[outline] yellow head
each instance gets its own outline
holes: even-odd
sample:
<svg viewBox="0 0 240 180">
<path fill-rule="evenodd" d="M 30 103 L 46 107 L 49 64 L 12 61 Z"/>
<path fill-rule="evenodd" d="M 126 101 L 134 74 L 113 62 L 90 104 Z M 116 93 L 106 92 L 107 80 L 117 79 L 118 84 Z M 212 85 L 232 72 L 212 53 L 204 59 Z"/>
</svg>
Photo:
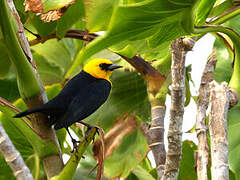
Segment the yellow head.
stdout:
<svg viewBox="0 0 240 180">
<path fill-rule="evenodd" d="M 110 77 L 113 70 L 118 68 L 123 67 L 118 65 L 113 64 L 110 60 L 104 59 L 94 59 L 90 61 L 84 66 L 83 70 L 91 75 L 96 78 L 101 79 L 105 79 L 109 81 L 110 83 Z"/>
</svg>

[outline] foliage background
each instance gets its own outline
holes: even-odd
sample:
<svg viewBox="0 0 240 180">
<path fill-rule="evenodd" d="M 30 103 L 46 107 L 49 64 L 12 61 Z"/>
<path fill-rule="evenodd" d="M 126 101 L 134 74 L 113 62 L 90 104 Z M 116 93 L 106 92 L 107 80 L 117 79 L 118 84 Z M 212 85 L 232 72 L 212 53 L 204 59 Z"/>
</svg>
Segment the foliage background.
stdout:
<svg viewBox="0 0 240 180">
<path fill-rule="evenodd" d="M 48 99 L 53 98 L 61 89 L 66 80 L 81 70 L 82 66 L 92 54 L 96 57 L 107 58 L 125 66 L 125 70 L 114 73 L 112 78 L 113 88 L 110 99 L 95 113 L 86 120 L 89 123 L 101 126 L 107 134 L 116 124 L 118 119 L 129 112 L 135 119 L 137 126 L 134 131 L 124 135 L 119 145 L 105 161 L 105 176 L 111 178 L 120 176 L 129 179 L 156 179 L 156 171 L 152 166 L 147 156 L 148 148 L 141 126 L 141 122 L 151 122 L 150 107 L 147 89 L 143 79 L 135 70 L 115 53 L 119 53 L 132 58 L 136 53 L 149 62 L 164 75 L 168 74 L 170 66 L 168 60 L 170 41 L 184 35 L 189 36 L 192 31 L 193 25 L 203 25 L 207 17 L 211 17 L 222 13 L 234 6 L 234 1 L 225 0 L 222 4 L 218 1 L 205 1 L 199 6 L 200 1 L 184 0 L 179 0 L 175 3 L 168 1 L 149 1 L 137 0 L 121 1 L 122 4 L 130 4 L 130 7 L 122 6 L 114 11 L 118 4 L 117 0 L 109 0 L 105 1 L 95 0 L 85 2 L 79 0 L 69 8 L 59 20 L 44 24 L 34 12 L 24 13 L 23 0 L 14 0 L 15 4 L 24 26 L 42 37 L 46 37 L 54 32 L 62 39 L 69 28 L 83 30 L 87 29 L 91 32 L 107 31 L 105 34 L 88 45 L 85 51 L 79 51 L 88 44 L 81 40 L 66 38 L 60 40 L 50 39 L 44 43 L 40 43 L 31 47 L 34 58 L 41 78 L 46 88 Z M 12 118 L 12 112 L 0 115 L 1 121 L 8 134 L 16 147 L 20 152 L 35 177 L 40 179 L 46 176 L 41 162 L 34 149 L 20 130 Z M 20 97 L 17 85 L 17 79 L 6 48 L 2 40 L 2 33 L 0 33 L 1 40 L 0 45 L 0 96 L 15 104 L 18 108 L 25 109 L 26 107 Z M 239 105 L 230 110 L 228 117 L 229 141 L 230 148 L 229 157 L 230 168 L 232 172 L 232 179 L 239 179 L 240 166 L 238 156 L 240 152 L 239 145 Z M 224 44 L 223 40 L 217 36 L 214 45 L 216 49 L 218 61 L 214 77 L 218 81 L 231 81 L 233 54 Z M 192 179 L 195 175 L 193 154 L 197 147 L 191 142 L 187 141 L 183 143 L 183 157 L 179 177 L 181 179 Z M 90 146 L 85 154 L 86 159 L 81 161 L 76 174 L 75 179 L 83 178 L 96 163 L 92 156 L 92 151 Z M 5 173 L 0 175 L 0 179 L 14 179 L 13 174 L 1 155 L 0 157 L 1 168 Z M 239 15 L 227 21 L 223 25 L 232 28 L 239 33 Z M 70 155 L 70 150 L 69 146 L 63 146 L 66 134 L 64 130 L 57 132 L 63 152 Z M 71 129 L 81 138 L 83 133 L 74 124 Z M 25 32 L 30 41 L 36 38 L 32 34 Z M 140 7 L 133 5 L 138 2 L 142 3 Z M 188 98 L 192 98 L 195 94 L 191 93 Z M 89 176 L 95 178 L 96 172 Z M 160 10 L 166 10 L 163 14 Z M 132 23 L 133 19 L 137 23 Z"/>
</svg>

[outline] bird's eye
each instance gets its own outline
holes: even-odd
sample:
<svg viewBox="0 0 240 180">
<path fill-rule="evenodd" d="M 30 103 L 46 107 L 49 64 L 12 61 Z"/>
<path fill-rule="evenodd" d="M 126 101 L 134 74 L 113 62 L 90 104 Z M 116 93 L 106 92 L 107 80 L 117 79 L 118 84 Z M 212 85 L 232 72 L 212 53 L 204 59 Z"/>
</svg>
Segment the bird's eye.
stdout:
<svg viewBox="0 0 240 180">
<path fill-rule="evenodd" d="M 99 65 L 102 70 L 108 70 L 108 67 L 111 65 L 109 64 L 103 63 Z"/>
</svg>

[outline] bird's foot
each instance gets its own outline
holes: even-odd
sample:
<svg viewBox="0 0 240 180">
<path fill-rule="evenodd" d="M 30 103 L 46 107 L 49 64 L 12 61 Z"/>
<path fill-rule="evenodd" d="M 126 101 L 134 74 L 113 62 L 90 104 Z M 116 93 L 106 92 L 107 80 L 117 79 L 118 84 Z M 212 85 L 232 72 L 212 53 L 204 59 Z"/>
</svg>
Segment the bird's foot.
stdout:
<svg viewBox="0 0 240 180">
<path fill-rule="evenodd" d="M 72 139 L 73 146 L 73 150 L 70 152 L 72 153 L 77 151 L 78 145 L 81 141 L 78 141 L 74 139 Z"/>
<path fill-rule="evenodd" d="M 87 131 L 85 133 L 86 136 L 85 137 L 86 141 L 89 141 L 87 140 L 88 136 L 88 132 L 93 128 L 96 128 L 96 132 L 99 136 L 99 128 L 95 126 L 91 126 L 91 125 L 87 127 Z M 93 144 L 95 140 L 95 135 L 93 138 Z"/>
</svg>

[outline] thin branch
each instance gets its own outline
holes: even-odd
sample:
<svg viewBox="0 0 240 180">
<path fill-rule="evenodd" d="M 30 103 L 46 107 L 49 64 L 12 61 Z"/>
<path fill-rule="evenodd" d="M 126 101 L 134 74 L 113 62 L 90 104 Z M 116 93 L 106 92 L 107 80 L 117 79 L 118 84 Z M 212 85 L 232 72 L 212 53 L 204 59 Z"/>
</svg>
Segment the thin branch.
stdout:
<svg viewBox="0 0 240 180">
<path fill-rule="evenodd" d="M 14 174 L 18 180 L 32 180 L 34 179 L 29 169 L 25 164 L 20 154 L 16 149 L 7 135 L 4 129 L 3 128 L 1 122 L 0 124 L 0 150 L 6 161 L 11 168 Z"/>
<path fill-rule="evenodd" d="M 15 111 L 20 112 L 21 112 L 21 110 L 6 100 L 4 98 L 0 97 L 0 104 L 4 106 L 6 106 L 10 108 Z M 24 119 L 26 118 L 31 121 L 31 119 L 27 116 L 25 117 L 23 117 L 21 118 L 27 126 L 31 128 L 39 137 L 44 137 L 40 135 L 32 126 L 29 122 Z"/>
<path fill-rule="evenodd" d="M 170 114 L 170 118 L 168 134 L 168 150 L 166 159 L 164 175 L 163 179 L 169 179 L 174 180 L 178 178 L 178 173 L 181 159 L 182 149 L 182 126 L 184 110 L 185 88 L 185 56 L 187 52 L 193 47 L 194 43 L 191 38 L 187 39 L 180 38 L 173 41 L 171 45 L 172 57 L 172 63 L 171 67 L 172 81 L 171 101 Z"/>
<path fill-rule="evenodd" d="M 76 30 L 68 30 L 65 36 L 63 37 L 67 38 L 71 38 L 87 41 L 91 41 L 95 39 L 98 35 L 97 35 L 93 33 L 88 33 L 88 31 Z M 43 43 L 48 40 L 53 39 L 59 39 L 56 34 L 57 33 L 52 33 L 54 34 L 51 34 L 45 37 L 40 37 L 40 36 L 36 34 L 37 36 L 37 38 L 30 41 L 29 42 L 30 46 L 37 45 L 35 44 Z"/>
<path fill-rule="evenodd" d="M 226 82 L 219 84 L 215 81 L 210 82 L 210 106 L 209 125 L 211 145 L 211 156 L 212 164 L 211 171 L 212 179 L 215 180 L 222 180 L 229 179 L 229 175 L 228 154 L 228 149 L 227 126 L 227 114 L 229 106 L 229 89 Z"/>
<path fill-rule="evenodd" d="M 204 180 L 208 180 L 207 173 L 207 169 L 209 154 L 209 150 L 207 138 L 207 134 L 206 115 L 206 111 L 208 107 L 209 97 L 210 93 L 209 88 L 209 83 L 213 80 L 212 75 L 214 71 L 216 64 L 217 60 L 215 56 L 215 51 L 213 51 L 207 62 L 204 70 L 203 73 L 199 90 L 199 94 L 198 98 L 197 107 L 196 127 L 198 142 L 197 163 L 197 169 L 198 179 Z"/>
</svg>

